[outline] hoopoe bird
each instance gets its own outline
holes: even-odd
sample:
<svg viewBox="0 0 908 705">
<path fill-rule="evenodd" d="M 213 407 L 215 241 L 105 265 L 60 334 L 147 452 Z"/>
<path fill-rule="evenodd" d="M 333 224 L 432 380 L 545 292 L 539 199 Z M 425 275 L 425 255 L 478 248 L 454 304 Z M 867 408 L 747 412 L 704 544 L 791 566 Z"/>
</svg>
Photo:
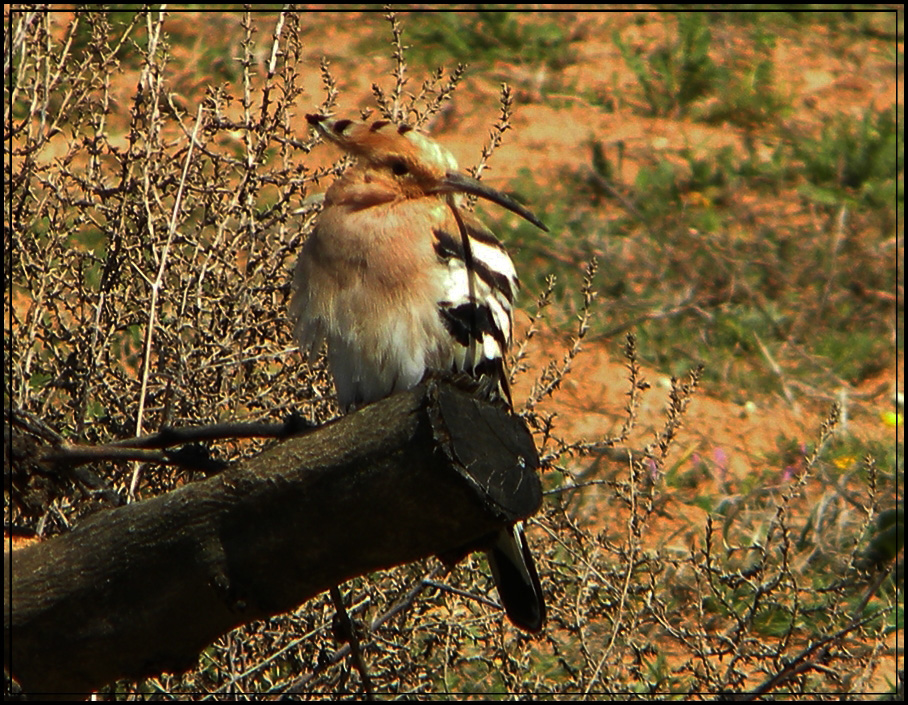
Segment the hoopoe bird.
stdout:
<svg viewBox="0 0 908 705">
<path fill-rule="evenodd" d="M 328 188 L 315 228 L 304 245 L 295 268 L 290 310 L 301 349 L 314 359 L 324 341 L 340 407 L 348 411 L 419 384 L 428 373 L 465 373 L 491 385 L 510 408 L 511 400 L 505 358 L 512 336 L 512 307 L 519 285 L 514 265 L 500 241 L 474 215 L 461 207 L 462 194 L 471 194 L 499 204 L 547 231 L 547 227 L 518 202 L 459 171 L 452 153 L 412 127 L 381 120 L 369 124 L 308 114 L 306 119 L 325 138 L 356 158 L 356 162 Z M 540 630 L 545 622 L 545 605 L 538 575 L 520 523 L 501 531 L 486 552 L 505 613 L 518 628 L 533 632 Z"/>
</svg>

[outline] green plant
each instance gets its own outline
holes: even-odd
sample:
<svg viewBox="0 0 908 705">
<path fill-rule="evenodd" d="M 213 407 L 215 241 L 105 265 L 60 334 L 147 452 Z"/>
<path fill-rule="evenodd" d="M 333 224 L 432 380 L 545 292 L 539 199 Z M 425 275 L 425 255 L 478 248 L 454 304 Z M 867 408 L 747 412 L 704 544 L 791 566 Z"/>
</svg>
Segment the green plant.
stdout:
<svg viewBox="0 0 908 705">
<path fill-rule="evenodd" d="M 649 108 L 649 114 L 659 116 L 675 114 L 679 116 L 686 115 L 694 103 L 713 91 L 718 75 L 718 70 L 710 55 L 712 36 L 706 13 L 684 12 L 675 14 L 679 34 L 674 42 L 658 48 L 643 56 L 629 46 L 616 30 L 612 36 L 621 53 L 622 57 L 636 75 Z"/>
<path fill-rule="evenodd" d="M 789 142 L 794 157 L 803 162 L 807 183 L 801 187 L 802 194 L 816 203 L 826 206 L 836 206 L 845 201 L 859 207 L 888 208 L 895 202 L 899 208 L 903 208 L 903 136 L 897 126 L 897 111 L 868 109 L 859 121 L 845 115 L 839 115 L 824 126 L 821 135 L 816 139 L 802 138 Z"/>
<path fill-rule="evenodd" d="M 449 12 L 411 15 L 408 20 L 408 34 L 417 50 L 415 56 L 432 65 L 453 61 L 471 64 L 474 68 L 500 61 L 520 63 L 543 63 L 552 69 L 559 70 L 574 62 L 574 54 L 570 46 L 570 37 L 556 17 L 541 13 L 529 16 L 516 12 L 502 12 L 499 8 L 486 10 L 480 5 L 478 11 L 469 13 Z"/>
</svg>

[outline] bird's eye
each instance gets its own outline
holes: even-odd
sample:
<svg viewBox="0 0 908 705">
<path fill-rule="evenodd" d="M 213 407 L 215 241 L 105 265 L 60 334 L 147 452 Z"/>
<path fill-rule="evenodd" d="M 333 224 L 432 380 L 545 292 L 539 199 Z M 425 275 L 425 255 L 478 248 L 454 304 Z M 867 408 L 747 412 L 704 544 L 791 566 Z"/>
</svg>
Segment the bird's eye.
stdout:
<svg viewBox="0 0 908 705">
<path fill-rule="evenodd" d="M 401 176 L 406 175 L 409 171 L 407 164 L 402 160 L 396 159 L 391 162 L 390 166 L 392 171 L 394 175 Z"/>
</svg>

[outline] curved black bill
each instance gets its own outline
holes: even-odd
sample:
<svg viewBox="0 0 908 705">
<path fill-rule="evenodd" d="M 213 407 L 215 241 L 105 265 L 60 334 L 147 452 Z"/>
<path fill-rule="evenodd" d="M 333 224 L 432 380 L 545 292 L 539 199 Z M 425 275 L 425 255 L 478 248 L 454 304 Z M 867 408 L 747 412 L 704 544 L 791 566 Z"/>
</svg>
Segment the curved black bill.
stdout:
<svg viewBox="0 0 908 705">
<path fill-rule="evenodd" d="M 512 198 L 471 177 L 458 172 L 448 172 L 442 182 L 442 186 L 436 192 L 465 192 L 489 200 L 519 215 L 544 231 L 548 232 L 548 228 L 529 210 Z"/>
</svg>

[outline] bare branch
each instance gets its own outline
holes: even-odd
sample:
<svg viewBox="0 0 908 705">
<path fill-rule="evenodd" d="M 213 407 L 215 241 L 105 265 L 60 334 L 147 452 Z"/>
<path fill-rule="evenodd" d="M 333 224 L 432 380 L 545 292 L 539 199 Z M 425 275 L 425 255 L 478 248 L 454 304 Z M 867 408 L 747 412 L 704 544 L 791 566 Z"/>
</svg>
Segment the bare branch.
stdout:
<svg viewBox="0 0 908 705">
<path fill-rule="evenodd" d="M 193 666 L 201 649 L 234 626 L 292 609 L 317 594 L 352 577 L 436 554 L 453 555 L 479 546 L 502 525 L 534 513 L 542 500 L 532 437 L 518 418 L 447 383 L 432 382 L 371 405 L 302 437 L 295 438 L 207 480 L 191 484 L 158 497 L 97 514 L 68 533 L 5 555 L 5 666 L 27 692 L 58 693 L 88 692 L 121 677 L 141 677 L 161 671 L 179 672 Z"/>
</svg>

